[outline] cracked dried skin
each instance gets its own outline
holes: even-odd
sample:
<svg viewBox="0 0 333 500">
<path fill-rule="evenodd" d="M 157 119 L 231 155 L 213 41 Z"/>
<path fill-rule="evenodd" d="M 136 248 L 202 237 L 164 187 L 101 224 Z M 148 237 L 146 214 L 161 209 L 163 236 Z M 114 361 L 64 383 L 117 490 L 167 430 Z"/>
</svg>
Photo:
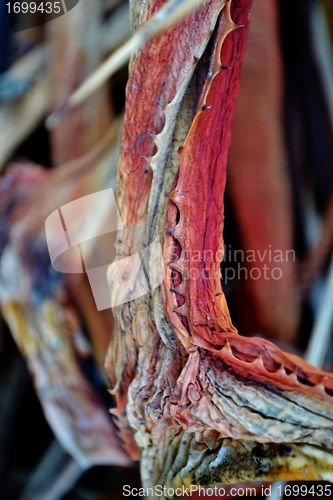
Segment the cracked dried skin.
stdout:
<svg viewBox="0 0 333 500">
<path fill-rule="evenodd" d="M 181 436 L 182 442 L 177 442 L 177 457 L 174 462 L 180 464 L 182 457 L 185 465 L 178 471 L 179 467 L 171 467 L 165 471 L 165 484 L 169 487 L 179 488 L 183 485 L 189 489 L 192 484 L 204 487 L 221 484 L 222 477 L 224 484 L 256 480 L 276 479 L 292 480 L 296 477 L 311 480 L 319 480 L 324 475 L 328 479 L 332 477 L 324 457 L 320 458 L 315 454 L 310 458 L 301 447 L 272 444 L 256 445 L 250 442 L 244 442 L 225 439 L 215 441 L 215 449 L 210 449 L 204 439 L 199 438 L 198 442 L 193 435 L 185 433 Z M 327 474 L 318 475 L 318 469 L 328 470 Z"/>
<path fill-rule="evenodd" d="M 117 402 L 116 416 L 124 445 L 134 458 L 141 454 L 142 479 L 146 487 L 156 484 L 174 485 L 191 483 L 209 485 L 263 479 L 332 479 L 333 412 L 332 401 L 333 377 L 311 367 L 296 357 L 283 353 L 272 344 L 261 339 L 241 338 L 233 327 L 220 282 L 219 260 L 208 256 L 222 256 L 223 198 L 226 175 L 226 160 L 230 137 L 230 125 L 239 85 L 241 60 L 244 52 L 250 0 L 235 0 L 232 5 L 228 1 L 217 23 L 218 6 L 212 1 L 194 15 L 201 21 L 193 24 L 193 17 L 165 34 L 164 42 L 151 41 L 132 62 L 124 129 L 122 157 L 120 163 L 120 202 L 124 226 L 146 219 L 149 225 L 148 242 L 158 235 L 163 236 L 166 274 L 162 289 L 117 308 L 115 315 L 116 326 L 106 360 L 106 366 Z M 154 142 L 147 146 L 149 139 L 139 142 L 134 152 L 133 139 L 152 127 L 147 123 L 154 124 Z M 156 118 L 156 100 L 164 102 L 164 121 Z M 210 48 L 204 52 L 212 30 L 208 25 L 213 19 L 215 28 Z M 149 70 L 150 61 L 160 62 L 162 73 Z M 185 37 L 182 44 L 172 43 L 173 37 L 179 41 L 180 31 Z M 135 108 L 139 110 L 139 122 L 132 123 Z M 123 256 L 127 246 L 119 242 L 118 250 Z M 133 81 L 137 82 L 135 99 L 131 94 Z M 177 83 L 165 87 L 163 83 L 175 78 Z M 162 100 L 161 95 L 167 88 L 174 89 Z M 164 49 L 163 65 L 156 53 Z M 189 278 L 194 269 L 198 271 L 197 279 Z M 152 171 L 145 177 L 148 162 Z M 245 28 L 237 29 L 235 24 L 246 24 Z M 209 17 L 203 25 L 203 12 Z M 204 70 L 208 76 L 205 82 L 202 76 Z M 194 251 L 203 257 L 194 259 Z M 118 283 L 111 284 L 111 293 Z"/>
</svg>

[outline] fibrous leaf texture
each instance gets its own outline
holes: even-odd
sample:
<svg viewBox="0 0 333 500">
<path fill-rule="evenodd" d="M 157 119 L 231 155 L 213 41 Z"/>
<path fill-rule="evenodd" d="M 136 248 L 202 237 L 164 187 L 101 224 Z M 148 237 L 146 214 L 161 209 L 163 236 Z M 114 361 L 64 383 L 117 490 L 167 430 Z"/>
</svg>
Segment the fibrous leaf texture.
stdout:
<svg viewBox="0 0 333 500">
<path fill-rule="evenodd" d="M 147 225 L 146 246 L 158 236 L 162 240 L 165 278 L 161 287 L 148 294 L 115 309 L 115 328 L 106 360 L 106 367 L 117 402 L 115 413 L 124 445 L 133 458 L 141 457 L 142 480 L 145 486 L 161 485 L 176 486 L 195 484 L 203 486 L 262 479 L 333 479 L 332 376 L 313 368 L 298 358 L 282 352 L 267 340 L 241 337 L 232 324 L 221 285 L 220 262 L 223 257 L 223 201 L 231 123 L 240 81 L 241 62 L 244 54 L 251 0 L 212 1 L 206 3 L 180 23 L 154 38 L 133 57 L 130 67 L 119 174 L 119 198 L 122 221 L 126 226 Z M 132 3 L 132 16 L 135 27 L 139 26 L 164 3 L 156 0 L 148 4 Z M 120 256 L 131 255 L 130 241 L 118 240 L 117 250 Z M 124 283 L 110 275 L 111 294 L 115 294 Z"/>
</svg>

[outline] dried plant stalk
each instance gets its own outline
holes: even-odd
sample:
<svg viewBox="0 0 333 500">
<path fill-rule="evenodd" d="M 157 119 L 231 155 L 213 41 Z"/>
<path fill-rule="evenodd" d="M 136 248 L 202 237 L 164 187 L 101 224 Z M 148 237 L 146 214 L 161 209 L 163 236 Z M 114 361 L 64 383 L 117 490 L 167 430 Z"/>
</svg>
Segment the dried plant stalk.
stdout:
<svg viewBox="0 0 333 500">
<path fill-rule="evenodd" d="M 131 61 L 119 173 L 119 202 L 124 226 L 147 224 L 147 245 L 159 235 L 163 240 L 165 279 L 161 288 L 115 309 L 115 329 L 106 360 L 106 367 L 117 402 L 115 413 L 124 445 L 133 458 L 141 456 L 142 479 L 145 486 L 160 484 L 174 487 L 191 484 L 210 485 L 262 479 L 332 479 L 333 416 L 332 407 L 333 377 L 313 368 L 298 358 L 284 353 L 265 340 L 241 338 L 232 324 L 220 281 L 220 261 L 223 256 L 223 201 L 231 122 L 239 87 L 241 62 L 244 53 L 251 0 L 218 2 L 211 0 L 175 27 L 150 41 Z M 139 26 L 160 7 L 161 1 L 147 4 L 132 3 L 132 16 L 135 27 Z M 116 295 L 126 282 L 127 274 L 112 276 L 110 272 L 111 293 Z M 118 240 L 118 254 L 122 257 L 132 254 L 129 240 Z"/>
</svg>

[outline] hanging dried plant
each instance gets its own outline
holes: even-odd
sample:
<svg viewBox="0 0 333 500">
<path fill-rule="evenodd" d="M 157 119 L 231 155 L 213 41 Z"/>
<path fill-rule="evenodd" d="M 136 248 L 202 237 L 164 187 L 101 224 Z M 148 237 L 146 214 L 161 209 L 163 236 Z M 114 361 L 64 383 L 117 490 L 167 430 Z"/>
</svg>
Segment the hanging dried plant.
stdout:
<svg viewBox="0 0 333 500">
<path fill-rule="evenodd" d="M 205 486 L 261 479 L 332 479 L 333 416 L 332 407 L 333 376 L 315 369 L 297 357 L 284 353 L 266 340 L 240 337 L 232 324 L 224 294 L 221 288 L 220 262 L 223 257 L 223 202 L 231 123 L 239 87 L 241 64 L 245 47 L 251 0 L 218 2 L 211 0 L 176 25 L 150 41 L 136 54 L 131 63 L 126 95 L 126 107 L 119 172 L 119 200 L 123 225 L 147 224 L 146 246 L 158 236 L 163 241 L 164 281 L 161 288 L 115 309 L 115 327 L 106 361 L 106 367 L 117 402 L 115 413 L 124 445 L 133 458 L 141 457 L 142 480 L 145 486 L 160 484 L 174 487 L 193 484 Z M 140 3 L 132 2 L 132 19 L 137 29 L 161 6 L 161 2 Z M 115 295 L 126 282 L 127 273 L 110 278 L 111 295 Z M 131 242 L 118 240 L 118 255 L 131 255 Z M 149 271 L 153 273 L 155 263 L 151 262 Z"/>
</svg>

